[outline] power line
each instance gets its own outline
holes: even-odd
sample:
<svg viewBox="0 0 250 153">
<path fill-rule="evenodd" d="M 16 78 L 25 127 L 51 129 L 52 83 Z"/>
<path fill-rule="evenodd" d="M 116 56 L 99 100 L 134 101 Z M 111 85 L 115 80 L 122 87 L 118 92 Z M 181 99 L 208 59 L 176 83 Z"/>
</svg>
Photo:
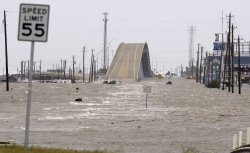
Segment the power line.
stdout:
<svg viewBox="0 0 250 153">
<path fill-rule="evenodd" d="M 187 30 L 171 29 L 163 29 L 157 30 L 153 29 L 141 30 L 140 29 L 126 30 L 120 29 L 116 30 L 112 30 L 112 29 L 107 31 L 112 32 L 165 32 L 163 31 L 168 32 L 174 31 L 172 32 L 181 31 L 185 31 Z M 64 28 L 51 28 L 49 29 L 62 30 L 68 30 L 83 31 L 95 31 L 100 32 L 98 31 L 102 31 L 104 30 L 92 29 L 80 29 Z M 207 29 L 195 29 L 198 30 L 216 30 L 221 28 L 209 28 Z M 9 24 L 8 25 L 12 26 L 16 26 L 18 25 Z"/>
<path fill-rule="evenodd" d="M 219 23 L 221 22 L 209 21 L 179 21 L 175 20 L 177 21 L 172 20 L 168 21 L 169 20 L 147 20 L 131 19 L 123 19 L 111 18 L 108 20 L 113 21 L 122 21 L 137 22 L 161 22 L 172 23 L 170 22 L 175 23 L 205 23 L 203 24 L 212 23 Z M 54 15 L 49 15 L 53 17 L 68 18 L 75 18 L 80 19 L 78 18 L 89 20 L 103 20 L 100 18 L 90 18 L 79 16 L 70 16 Z M 13 13 L 20 13 L 18 12 L 10 12 Z"/>
</svg>

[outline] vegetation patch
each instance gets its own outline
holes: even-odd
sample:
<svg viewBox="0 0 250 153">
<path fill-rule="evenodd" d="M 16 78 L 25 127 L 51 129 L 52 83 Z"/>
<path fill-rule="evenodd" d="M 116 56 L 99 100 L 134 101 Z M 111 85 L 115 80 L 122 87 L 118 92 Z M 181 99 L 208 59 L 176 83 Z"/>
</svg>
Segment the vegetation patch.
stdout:
<svg viewBox="0 0 250 153">
<path fill-rule="evenodd" d="M 49 148 L 37 147 L 39 146 L 33 146 L 29 147 L 27 151 L 24 150 L 24 146 L 17 145 L 13 144 L 14 145 L 6 145 L 0 146 L 0 153 L 109 153 L 106 151 L 97 150 L 93 151 L 85 150 L 81 151 L 66 149 L 68 150 L 63 149 Z"/>
<path fill-rule="evenodd" d="M 208 88 L 218 88 L 219 84 L 220 83 L 216 80 L 211 80 L 213 81 L 208 82 L 206 86 Z"/>
<path fill-rule="evenodd" d="M 103 84 L 108 84 L 108 81 L 103 81 Z"/>
<path fill-rule="evenodd" d="M 116 84 L 116 81 L 111 81 L 107 84 Z"/>
</svg>

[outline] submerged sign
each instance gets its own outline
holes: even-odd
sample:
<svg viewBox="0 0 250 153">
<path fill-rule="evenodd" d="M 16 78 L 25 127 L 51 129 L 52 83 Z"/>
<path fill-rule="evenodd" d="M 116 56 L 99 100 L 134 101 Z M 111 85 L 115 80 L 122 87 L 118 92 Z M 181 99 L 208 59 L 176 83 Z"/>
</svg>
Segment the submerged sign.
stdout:
<svg viewBox="0 0 250 153">
<path fill-rule="evenodd" d="M 33 41 L 46 42 L 47 40 L 48 34 L 48 30 L 49 14 L 50 6 L 48 5 L 28 4 L 20 4 L 19 20 L 18 35 L 18 40 L 23 41 Z"/>
<path fill-rule="evenodd" d="M 143 92 L 146 93 L 151 93 L 151 90 L 152 86 L 146 85 L 144 85 L 143 88 Z"/>
</svg>

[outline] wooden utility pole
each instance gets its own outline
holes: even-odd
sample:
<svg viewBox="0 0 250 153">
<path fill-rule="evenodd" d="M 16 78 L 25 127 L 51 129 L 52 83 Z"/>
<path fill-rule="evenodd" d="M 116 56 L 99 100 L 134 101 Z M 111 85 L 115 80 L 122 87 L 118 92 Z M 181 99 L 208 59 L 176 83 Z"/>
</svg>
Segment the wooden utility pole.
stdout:
<svg viewBox="0 0 250 153">
<path fill-rule="evenodd" d="M 212 63 L 211 70 L 212 68 L 211 72 L 212 70 L 211 74 L 212 72 L 211 76 L 211 80 L 213 80 L 213 72 L 214 72 L 213 68 L 214 56 L 214 51 L 213 54 L 212 59 Z"/>
<path fill-rule="evenodd" d="M 231 61 L 230 48 L 231 50 L 230 41 L 231 27 L 231 12 L 229 15 L 229 27 L 228 42 L 228 47 L 229 45 L 228 50 L 228 79 L 229 85 L 228 92 L 230 92 L 231 86 Z"/>
<path fill-rule="evenodd" d="M 208 74 L 207 72 L 208 76 L 208 83 L 210 83 L 210 80 L 209 82 L 210 78 L 210 72 L 211 74 L 210 64 L 210 54 L 209 52 L 208 61 Z"/>
<path fill-rule="evenodd" d="M 6 18 L 5 9 L 4 12 L 4 23 L 5 37 L 5 54 L 6 68 L 6 91 L 9 91 L 9 84 L 8 69 L 8 58 L 7 43 L 7 34 L 6 30 L 7 32 L 6 27 Z"/>
<path fill-rule="evenodd" d="M 71 69 L 69 69 L 69 80 L 73 80 L 71 78 Z"/>
<path fill-rule="evenodd" d="M 201 79 L 202 65 L 202 58 L 203 50 L 203 46 L 201 46 L 201 53 L 200 66 L 200 85 L 201 83 Z"/>
<path fill-rule="evenodd" d="M 206 74 L 207 60 L 207 51 L 206 54 L 206 58 L 204 60 L 204 67 L 203 80 L 203 85 L 205 82 L 206 78 Z"/>
<path fill-rule="evenodd" d="M 240 64 L 240 40 L 238 35 L 238 84 L 239 90 L 239 94 L 241 94 L 241 77 Z"/>
<path fill-rule="evenodd" d="M 42 61 L 40 59 L 39 63 L 40 61 L 40 67 L 39 65 L 40 69 L 40 84 L 41 82 L 41 63 Z"/>
<path fill-rule="evenodd" d="M 221 80 L 221 75 L 222 71 L 221 71 L 223 64 L 222 66 L 223 62 L 222 64 L 223 57 L 224 45 L 223 32 L 222 35 L 222 44 L 221 55 L 220 60 L 219 73 L 219 77 L 218 90 L 220 88 Z M 224 90 L 224 89 L 223 88 L 223 90 Z"/>
<path fill-rule="evenodd" d="M 196 81 L 198 84 L 198 74 L 199 68 L 198 70 L 199 66 L 199 50 L 200 46 L 199 48 L 200 44 L 198 44 L 198 48 L 197 57 L 196 70 Z"/>
<path fill-rule="evenodd" d="M 83 82 L 84 84 L 85 74 L 85 60 L 84 62 L 85 54 L 85 45 L 83 48 L 83 71 L 82 69 L 83 77 Z"/>
<path fill-rule="evenodd" d="M 66 60 L 64 60 L 64 78 L 65 80 L 65 76 L 66 66 Z"/>
<path fill-rule="evenodd" d="M 21 82 L 23 79 L 23 61 L 21 61 Z"/>
<path fill-rule="evenodd" d="M 193 70 L 194 66 L 193 68 L 193 62 L 194 62 L 192 58 L 192 73 L 191 71 L 192 75 L 192 80 L 193 78 Z"/>
<path fill-rule="evenodd" d="M 75 63 L 74 58 L 74 54 L 73 57 L 73 80 L 72 78 L 73 82 L 74 83 L 75 83 L 74 72 L 74 65 Z"/>
<path fill-rule="evenodd" d="M 228 41 L 228 36 L 229 36 L 227 33 L 227 41 L 226 54 L 224 62 L 225 60 L 224 69 L 223 83 L 224 84 L 225 84 L 226 71 L 227 67 L 226 65 L 227 65 L 228 52 L 229 48 Z M 224 85 L 222 85 L 224 86 L 226 85 Z M 223 89 L 224 91 L 224 88 Z"/>
<path fill-rule="evenodd" d="M 234 28 L 232 23 L 232 41 L 231 39 L 232 43 L 231 55 L 232 61 L 232 65 L 231 63 L 232 67 L 231 65 L 232 73 L 232 93 L 234 93 L 234 41 L 233 34 Z"/>
<path fill-rule="evenodd" d="M 29 76 L 30 70 L 29 65 L 30 67 L 29 63 L 29 59 L 28 61 L 28 76 Z M 28 78 L 29 81 L 29 77 Z"/>
<path fill-rule="evenodd" d="M 23 77 L 25 81 L 25 74 L 26 62 L 24 61 L 23 75 L 24 73 Z"/>
<path fill-rule="evenodd" d="M 92 69 L 91 72 L 92 72 L 91 75 L 91 81 L 94 81 L 94 57 L 93 52 L 94 50 L 92 48 L 92 58 L 91 62 L 92 60 L 91 69 Z"/>
<path fill-rule="evenodd" d="M 62 80 L 62 58 L 61 60 L 61 69 L 60 67 L 61 78 Z"/>
</svg>

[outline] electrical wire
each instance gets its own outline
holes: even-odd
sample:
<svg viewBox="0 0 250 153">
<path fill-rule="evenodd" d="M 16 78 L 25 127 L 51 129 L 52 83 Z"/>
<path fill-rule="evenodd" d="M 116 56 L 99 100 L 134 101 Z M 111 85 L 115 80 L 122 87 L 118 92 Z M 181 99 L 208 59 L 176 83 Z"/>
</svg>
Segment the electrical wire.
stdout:
<svg viewBox="0 0 250 153">
<path fill-rule="evenodd" d="M 244 40 L 244 38 L 241 34 L 238 27 L 236 29 L 236 30 L 240 37 Z M 235 17 L 233 17 L 235 25 L 237 26 L 237 24 Z"/>
<path fill-rule="evenodd" d="M 175 21 L 159 20 L 143 20 L 127 19 L 122 19 L 110 18 L 107 20 L 112 21 L 121 21 L 136 22 L 151 22 L 155 23 L 153 22 L 170 23 L 207 23 L 205 24 L 210 23 L 219 23 L 221 22 L 207 21 Z M 89 20 L 104 20 L 101 18 L 88 18 L 80 16 L 70 16 L 54 15 L 49 15 L 53 17 L 68 18 L 75 18 L 80 19 L 78 18 Z M 13 13 L 19 13 L 17 12 L 10 12 Z"/>
<path fill-rule="evenodd" d="M 163 30 L 165 29 L 159 30 L 154 30 L 151 29 L 147 30 L 107 30 L 110 32 L 171 32 L 171 31 L 175 32 L 182 31 L 187 31 L 185 30 L 174 30 L 176 29 L 170 30 Z M 84 29 L 77 29 L 61 28 L 51 28 L 49 29 L 62 30 L 67 30 L 82 31 L 103 31 L 103 28 L 102 30 L 98 30 Z M 207 29 L 197 29 L 200 30 L 211 30 L 220 29 L 218 28 L 211 28 Z M 18 26 L 13 24 L 8 24 L 6 25 L 13 26 Z"/>
</svg>

